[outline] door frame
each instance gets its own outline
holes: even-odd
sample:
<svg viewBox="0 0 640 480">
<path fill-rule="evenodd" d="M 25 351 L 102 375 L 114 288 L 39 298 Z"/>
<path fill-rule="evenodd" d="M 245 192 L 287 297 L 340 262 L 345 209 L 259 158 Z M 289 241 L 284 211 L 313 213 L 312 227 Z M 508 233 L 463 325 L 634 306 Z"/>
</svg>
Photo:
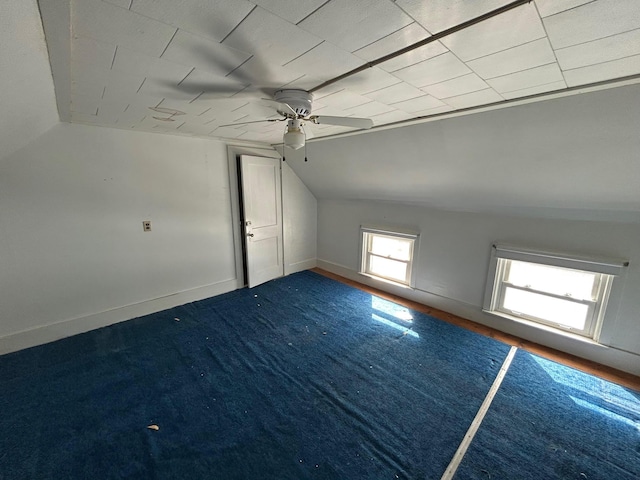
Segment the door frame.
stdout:
<svg viewBox="0 0 640 480">
<path fill-rule="evenodd" d="M 243 253 L 244 245 L 244 227 L 240 212 L 240 197 L 238 167 L 240 155 L 252 155 L 272 158 L 276 158 L 282 161 L 282 157 L 274 148 L 266 146 L 264 147 L 254 146 L 256 147 L 233 145 L 228 145 L 227 149 L 228 155 L 228 168 L 230 191 L 230 197 L 235 260 L 236 282 L 237 280 L 236 288 L 239 289 L 247 286 L 247 280 L 245 277 L 245 261 Z"/>
</svg>

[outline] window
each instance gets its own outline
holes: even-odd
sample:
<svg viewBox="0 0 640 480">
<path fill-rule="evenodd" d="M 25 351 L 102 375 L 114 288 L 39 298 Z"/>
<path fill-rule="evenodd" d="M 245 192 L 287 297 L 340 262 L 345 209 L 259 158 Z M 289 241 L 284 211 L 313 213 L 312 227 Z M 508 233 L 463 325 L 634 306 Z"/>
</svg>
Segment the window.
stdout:
<svg viewBox="0 0 640 480">
<path fill-rule="evenodd" d="M 619 261 L 589 259 L 570 256 L 531 251 L 503 246 L 494 246 L 485 299 L 484 310 L 495 314 L 546 325 L 592 338 L 597 338 L 600 326 L 615 276 L 620 274 L 621 268 L 627 264 Z"/>
<path fill-rule="evenodd" d="M 412 285 L 412 266 L 416 240 L 418 235 L 414 233 L 407 233 L 366 228 L 361 227 L 362 241 L 362 260 L 360 273 L 389 281 L 406 285 Z"/>
</svg>

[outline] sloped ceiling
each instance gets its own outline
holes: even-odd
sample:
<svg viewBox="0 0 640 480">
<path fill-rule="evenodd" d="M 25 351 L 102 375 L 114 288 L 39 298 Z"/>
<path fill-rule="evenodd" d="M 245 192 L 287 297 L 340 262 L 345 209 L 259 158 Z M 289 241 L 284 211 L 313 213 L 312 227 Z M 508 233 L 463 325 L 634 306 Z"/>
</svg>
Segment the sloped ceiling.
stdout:
<svg viewBox="0 0 640 480">
<path fill-rule="evenodd" d="M 283 123 L 251 123 L 229 127 L 225 125 L 280 117 L 259 99 L 281 87 L 311 90 L 328 80 L 507 4 L 509 0 L 307 0 L 40 0 L 48 40 L 61 118 L 72 122 L 203 137 L 231 138 L 270 143 L 282 141 Z M 640 10 L 638 0 L 535 0 L 315 91 L 313 113 L 323 115 L 368 117 L 380 125 L 484 105 L 640 74 Z M 349 130 L 343 127 L 307 125 L 307 135 L 321 137 Z M 165 109 L 158 113 L 149 107 Z"/>
<path fill-rule="evenodd" d="M 36 0 L 3 0 L 0 13 L 0 157 L 6 156 L 24 146 L 54 125 L 59 121 L 55 101 L 55 97 L 49 61 Z"/>
<path fill-rule="evenodd" d="M 440 209 L 560 218 L 640 222 L 640 84 L 522 105 L 382 131 L 309 142 L 306 150 L 286 151 L 286 161 L 319 199 L 376 200 L 423 205 Z"/>
</svg>

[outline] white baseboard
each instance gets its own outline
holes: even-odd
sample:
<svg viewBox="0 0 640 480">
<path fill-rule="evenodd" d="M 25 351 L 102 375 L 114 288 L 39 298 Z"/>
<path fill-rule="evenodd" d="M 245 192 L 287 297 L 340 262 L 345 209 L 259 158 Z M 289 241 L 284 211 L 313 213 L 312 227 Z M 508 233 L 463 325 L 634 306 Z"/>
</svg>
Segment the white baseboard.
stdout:
<svg viewBox="0 0 640 480">
<path fill-rule="evenodd" d="M 232 279 L 149 300 L 134 304 L 115 308 L 110 310 L 38 327 L 6 336 L 0 338 L 0 355 L 43 344 L 117 323 L 171 308 L 191 302 L 200 300 L 232 291 L 238 289 L 238 283 L 236 279 Z"/>
<path fill-rule="evenodd" d="M 302 271 L 314 268 L 317 266 L 317 258 L 313 258 L 286 265 L 285 266 L 285 275 L 288 275 Z"/>
<path fill-rule="evenodd" d="M 389 283 L 380 281 L 358 273 L 357 271 L 345 266 L 324 260 L 318 258 L 317 266 L 322 269 L 369 286 L 455 315 L 538 344 L 542 345 L 627 372 L 640 376 L 640 355 L 593 342 L 566 336 L 509 320 L 483 312 L 481 307 L 431 293 L 426 291 L 402 287 Z"/>
</svg>

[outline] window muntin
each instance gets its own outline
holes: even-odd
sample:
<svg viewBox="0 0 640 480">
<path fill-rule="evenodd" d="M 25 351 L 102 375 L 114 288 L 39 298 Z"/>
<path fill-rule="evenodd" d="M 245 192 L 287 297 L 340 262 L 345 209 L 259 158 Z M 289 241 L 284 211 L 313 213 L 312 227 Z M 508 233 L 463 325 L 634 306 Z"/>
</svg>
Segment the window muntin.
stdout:
<svg viewBox="0 0 640 480">
<path fill-rule="evenodd" d="M 412 265 L 414 247 L 417 235 L 395 232 L 369 230 L 362 228 L 362 256 L 361 273 L 406 285 L 411 285 Z"/>
<path fill-rule="evenodd" d="M 497 246 L 493 246 L 492 263 L 485 301 L 484 310 L 499 315 L 531 321 L 592 338 L 597 337 L 614 277 L 626 266 L 626 262 L 596 260 Z"/>
</svg>

